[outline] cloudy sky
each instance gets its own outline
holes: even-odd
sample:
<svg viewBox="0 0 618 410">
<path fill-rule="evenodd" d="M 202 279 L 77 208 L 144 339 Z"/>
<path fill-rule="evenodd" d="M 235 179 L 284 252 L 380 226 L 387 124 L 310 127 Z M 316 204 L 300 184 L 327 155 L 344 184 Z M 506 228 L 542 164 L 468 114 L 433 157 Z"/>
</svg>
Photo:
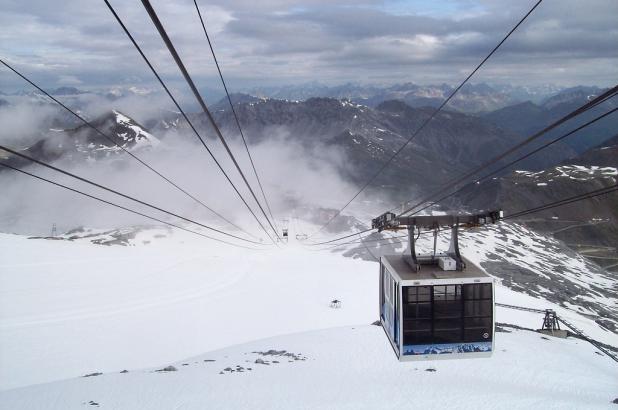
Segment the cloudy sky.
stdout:
<svg viewBox="0 0 618 410">
<path fill-rule="evenodd" d="M 390 84 L 410 81 L 423 84 L 460 82 L 536 1 L 530 0 L 388 0 L 384 1 L 316 0 L 198 0 L 226 78 L 232 90 L 258 86 L 293 84 L 315 81 L 331 85 L 349 82 L 375 84 Z M 155 87 L 154 78 L 128 40 L 102 0 L 0 0 L 0 57 L 45 87 L 74 86 L 84 89 L 135 85 L 146 87 Z M 565 86 L 582 84 L 606 86 L 618 83 L 618 0 L 544 0 L 538 8 L 472 81 L 521 85 L 555 84 Z M 216 86 L 216 72 L 192 0 L 151 0 L 189 70 L 201 87 Z M 139 0 L 110 0 L 146 53 L 167 80 L 174 84 L 180 84 L 179 74 Z M 27 88 L 16 75 L 0 68 L 0 91 L 13 91 Z"/>
</svg>

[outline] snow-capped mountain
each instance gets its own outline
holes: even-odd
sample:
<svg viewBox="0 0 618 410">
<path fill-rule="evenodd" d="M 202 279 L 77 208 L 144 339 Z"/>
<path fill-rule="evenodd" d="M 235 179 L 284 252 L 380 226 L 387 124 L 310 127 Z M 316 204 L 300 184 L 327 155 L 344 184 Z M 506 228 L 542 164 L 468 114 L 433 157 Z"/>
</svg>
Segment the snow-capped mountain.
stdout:
<svg viewBox="0 0 618 410">
<path fill-rule="evenodd" d="M 574 196 L 613 185 L 618 181 L 618 137 L 614 137 L 600 145 L 578 156 L 553 167 L 540 171 L 516 170 L 507 176 L 486 182 L 479 186 L 462 192 L 459 201 L 473 207 L 485 207 L 491 204 L 513 213 Z M 544 211 L 521 218 L 522 222 L 540 232 L 545 232 L 587 256 L 597 264 L 615 272 L 618 268 L 618 196 L 613 193 L 603 196 Z"/>
<path fill-rule="evenodd" d="M 341 171 L 352 181 L 362 183 L 376 173 L 383 163 L 411 137 L 413 132 L 432 114 L 432 108 L 414 108 L 400 101 L 386 101 L 373 108 L 346 100 L 338 100 L 330 98 L 311 98 L 305 101 L 291 101 L 263 98 L 244 97 L 244 102 L 236 102 L 235 108 L 246 136 L 251 143 L 258 143 L 278 135 L 284 135 L 307 146 L 320 144 L 339 148 L 347 157 L 346 166 Z M 377 181 L 375 186 L 390 187 L 391 192 L 403 198 L 419 185 L 428 190 L 445 181 L 450 177 L 479 164 L 486 158 L 504 150 L 519 138 L 515 135 L 477 117 L 450 111 L 443 111 L 418 134 Z M 558 143 L 542 157 L 535 158 L 532 165 L 538 169 L 573 155 L 573 151 Z M 221 101 L 215 114 L 217 122 L 228 136 L 238 134 L 235 122 L 227 102 Z M 201 129 L 208 129 L 203 117 L 197 115 L 196 120 Z M 184 121 L 176 121 L 179 127 L 187 127 Z"/>
<path fill-rule="evenodd" d="M 46 132 L 41 132 L 41 139 L 32 145 L 23 149 L 23 153 L 43 161 L 53 161 L 64 158 L 74 161 L 94 160 L 107 157 L 121 153 L 123 148 L 132 151 L 152 148 L 158 146 L 160 141 L 142 126 L 127 116 L 115 110 L 93 120 L 89 123 L 105 135 L 102 135 L 90 126 L 85 124 L 69 129 L 51 129 Z M 20 167 L 29 165 L 29 161 L 12 155 L 7 155 L 9 165 Z"/>
<path fill-rule="evenodd" d="M 429 85 L 423 85 L 412 83 L 406 83 L 387 86 L 353 84 L 351 83 L 334 86 L 328 86 L 317 83 L 306 84 L 255 88 L 247 90 L 248 94 L 263 97 L 303 101 L 314 97 L 327 97 L 339 99 L 348 99 L 357 103 L 374 107 L 385 101 L 392 100 L 402 101 L 413 107 L 438 106 L 454 90 L 453 86 L 445 84 Z M 559 92 L 560 88 L 550 85 L 535 87 L 493 85 L 481 84 L 468 84 L 459 91 L 449 104 L 448 109 L 469 113 L 474 113 L 491 111 L 520 102 L 529 100 L 539 102 Z"/>
</svg>

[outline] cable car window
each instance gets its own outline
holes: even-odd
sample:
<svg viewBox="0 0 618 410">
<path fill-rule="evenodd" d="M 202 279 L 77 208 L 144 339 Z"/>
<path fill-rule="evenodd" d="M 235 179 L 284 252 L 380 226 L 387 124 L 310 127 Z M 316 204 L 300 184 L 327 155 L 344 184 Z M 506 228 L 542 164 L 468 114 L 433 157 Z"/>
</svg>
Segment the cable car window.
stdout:
<svg viewBox="0 0 618 410">
<path fill-rule="evenodd" d="M 434 332 L 433 343 L 454 343 L 461 342 L 461 329 L 447 330 L 437 330 L 437 328 Z"/>
<path fill-rule="evenodd" d="M 461 298 L 461 285 L 450 285 L 446 286 L 446 300 L 460 300 Z"/>
<path fill-rule="evenodd" d="M 491 326 L 492 318 L 490 317 L 483 317 L 481 318 L 464 318 L 464 326 L 466 329 L 479 328 L 487 328 Z"/>
<path fill-rule="evenodd" d="M 404 303 L 425 302 L 431 302 L 431 286 L 409 286 L 404 294 Z"/>
<path fill-rule="evenodd" d="M 456 318 L 452 319 L 438 319 L 434 321 L 434 330 L 460 330 L 462 326 L 462 322 L 460 318 Z"/>
<path fill-rule="evenodd" d="M 464 285 L 464 299 L 491 299 L 492 295 L 492 287 L 490 283 L 486 283 L 482 284 L 474 284 Z"/>
<path fill-rule="evenodd" d="M 404 303 L 416 302 L 418 301 L 417 294 L 418 288 L 416 287 L 407 287 L 407 292 L 404 292 Z M 407 300 L 406 298 L 407 295 Z"/>
<path fill-rule="evenodd" d="M 430 303 L 407 303 L 409 304 L 404 304 L 403 309 L 404 318 L 415 319 L 424 318 L 431 319 L 431 311 L 432 311 Z"/>
<path fill-rule="evenodd" d="M 404 344 L 427 344 L 432 343 L 432 334 L 430 330 L 428 331 L 410 331 L 404 332 Z"/>
<path fill-rule="evenodd" d="M 457 301 L 441 301 L 439 302 L 435 302 L 433 306 L 434 314 L 435 318 L 461 318 L 462 314 L 461 302 Z"/>
<path fill-rule="evenodd" d="M 431 286 L 410 286 L 404 288 L 403 295 L 403 340 L 404 344 L 416 344 L 431 343 L 432 339 L 432 305 L 431 301 L 432 295 L 432 290 Z"/>
<path fill-rule="evenodd" d="M 426 331 L 431 331 L 431 319 L 421 319 L 417 320 L 404 320 L 404 331 L 415 331 L 419 332 Z"/>
<path fill-rule="evenodd" d="M 467 299 L 464 303 L 464 316 L 467 317 L 484 316 L 488 316 L 492 314 L 492 300 L 474 300 L 468 301 Z"/>
<path fill-rule="evenodd" d="M 418 301 L 421 302 L 430 302 L 431 300 L 431 287 L 429 286 L 423 286 L 421 287 L 417 287 L 418 291 Z"/>
<path fill-rule="evenodd" d="M 464 285 L 463 293 L 464 295 L 464 317 L 463 326 L 464 330 L 463 335 L 464 342 L 470 342 L 491 341 L 493 332 L 493 312 L 492 285 L 490 284 L 476 284 Z"/>
<path fill-rule="evenodd" d="M 433 286 L 433 294 L 434 302 L 436 301 L 440 301 L 445 300 L 446 296 L 446 286 Z"/>
<path fill-rule="evenodd" d="M 403 288 L 403 344 L 453 343 L 491 341 L 493 332 L 493 313 L 492 284 L 482 284 L 421 286 L 411 286 Z"/>
<path fill-rule="evenodd" d="M 434 301 L 450 300 L 451 301 L 456 300 L 460 300 L 462 295 L 461 285 L 447 285 L 443 286 L 433 286 Z"/>
</svg>

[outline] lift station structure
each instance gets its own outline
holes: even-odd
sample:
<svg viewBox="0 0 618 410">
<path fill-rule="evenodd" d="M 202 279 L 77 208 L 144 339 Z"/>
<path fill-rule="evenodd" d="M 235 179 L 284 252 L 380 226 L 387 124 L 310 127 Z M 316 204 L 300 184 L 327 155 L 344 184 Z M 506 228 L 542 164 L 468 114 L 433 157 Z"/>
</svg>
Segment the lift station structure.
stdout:
<svg viewBox="0 0 618 410">
<path fill-rule="evenodd" d="M 490 356 L 494 349 L 494 280 L 479 267 L 461 255 L 459 250 L 458 233 L 460 227 L 473 227 L 497 222 L 502 216 L 501 210 L 487 213 L 468 215 L 397 216 L 393 213 L 386 213 L 372 220 L 372 227 L 379 231 L 408 229 L 409 246 L 403 255 L 388 255 L 380 258 L 379 308 L 380 322 L 399 361 L 481 357 Z M 432 230 L 434 234 L 433 252 L 429 254 L 417 254 L 416 242 L 422 229 Z M 437 252 L 437 234 L 446 229 L 451 231 L 450 248 L 443 252 Z"/>
</svg>

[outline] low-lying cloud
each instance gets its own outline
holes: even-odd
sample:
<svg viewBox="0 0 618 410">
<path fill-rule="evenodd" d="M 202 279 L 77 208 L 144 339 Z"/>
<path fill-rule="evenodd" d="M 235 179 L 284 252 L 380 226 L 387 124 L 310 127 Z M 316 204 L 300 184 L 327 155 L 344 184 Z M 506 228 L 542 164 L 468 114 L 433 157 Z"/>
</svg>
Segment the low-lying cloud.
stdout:
<svg viewBox="0 0 618 410">
<path fill-rule="evenodd" d="M 250 147 L 251 152 L 273 214 L 280 221 L 291 216 L 296 208 L 340 207 L 342 198 L 351 197 L 356 188 L 339 176 L 347 162 L 344 153 L 330 147 L 302 144 L 282 129 Z M 3 194 L 0 198 L 0 231 L 36 235 L 48 235 L 53 223 L 61 232 L 80 226 L 100 228 L 114 228 L 137 224 L 150 224 L 154 222 L 9 170 L 4 170 L 0 175 Z M 137 156 L 210 207 L 247 231 L 266 239 L 260 228 L 215 164 L 193 134 L 178 130 L 154 135 L 163 142 L 155 148 L 133 151 Z M 116 190 L 130 195 L 170 211 L 225 230 L 234 231 L 229 225 L 125 154 L 120 154 L 93 161 L 76 161 L 66 156 L 57 161 L 54 165 Z M 167 221 L 178 223 L 177 219 L 34 164 L 24 170 Z M 25 136 L 22 117 L 34 118 L 29 129 L 36 135 L 45 124 L 46 113 L 43 109 L 39 119 L 27 105 L 10 107 L 16 122 L 10 126 L 22 129 L 22 138 L 15 138 L 13 134 L 1 133 L 0 142 L 10 147 L 22 147 L 35 140 L 32 136 Z M 208 139 L 208 145 L 238 189 L 265 226 L 266 222 L 229 158 L 218 141 Z M 260 202 L 262 197 L 243 145 L 237 136 L 231 135 L 228 142 Z M 58 133 L 43 132 L 49 140 L 59 138 Z M 142 120 L 147 121 L 149 112 L 141 112 Z M 91 110 L 101 112 L 101 107 Z"/>
</svg>

